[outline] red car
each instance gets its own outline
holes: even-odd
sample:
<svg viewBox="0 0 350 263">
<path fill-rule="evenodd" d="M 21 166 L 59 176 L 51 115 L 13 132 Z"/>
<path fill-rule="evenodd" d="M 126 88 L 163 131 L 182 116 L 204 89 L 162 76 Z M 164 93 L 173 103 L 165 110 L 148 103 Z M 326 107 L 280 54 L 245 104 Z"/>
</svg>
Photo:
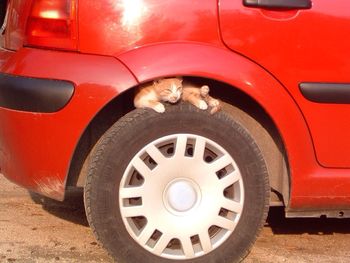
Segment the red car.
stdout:
<svg viewBox="0 0 350 263">
<path fill-rule="evenodd" d="M 11 0 L 1 2 L 2 38 L 0 57 L 0 172 L 23 187 L 61 201 L 68 188 L 84 186 L 86 213 L 94 234 L 117 262 L 225 262 L 240 261 L 247 255 L 265 220 L 269 206 L 283 206 L 287 217 L 350 217 L 350 37 L 349 1 L 345 0 L 197 0 L 191 1 L 127 0 Z M 149 109 L 134 109 L 133 102 L 136 87 L 160 78 L 179 76 L 197 85 L 208 85 L 212 96 L 221 100 L 222 111 L 212 114 L 184 102 L 167 106 L 164 114 Z"/>
</svg>

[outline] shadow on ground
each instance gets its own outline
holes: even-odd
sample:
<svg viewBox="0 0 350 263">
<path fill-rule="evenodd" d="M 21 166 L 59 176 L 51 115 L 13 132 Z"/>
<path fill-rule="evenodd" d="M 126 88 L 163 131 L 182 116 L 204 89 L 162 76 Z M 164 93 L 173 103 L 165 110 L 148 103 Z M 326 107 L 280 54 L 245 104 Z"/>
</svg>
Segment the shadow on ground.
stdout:
<svg viewBox="0 0 350 263">
<path fill-rule="evenodd" d="M 291 234 L 303 234 L 305 233 L 313 235 L 327 235 L 327 234 L 331 235 L 335 233 L 350 234 L 350 219 L 317 218 L 287 218 L 285 217 L 283 208 L 275 207 L 270 208 L 270 209 L 267 221 L 267 226 L 271 228 L 274 234 L 278 235 Z M 88 226 L 88 224 L 85 213 L 83 198 L 83 192 L 81 188 L 73 191 L 69 191 L 64 202 L 57 201 L 31 192 L 30 195 L 33 201 L 38 204 L 42 205 L 42 208 L 48 212 L 58 217 L 71 222 L 85 226 Z"/>
<path fill-rule="evenodd" d="M 83 197 L 83 189 L 74 189 L 76 190 L 71 190 L 66 193 L 65 200 L 62 202 L 51 199 L 33 192 L 29 192 L 31 198 L 36 204 L 40 204 L 44 210 L 51 214 L 68 221 L 85 226 L 89 226 L 86 216 L 85 211 Z"/>
<path fill-rule="evenodd" d="M 276 207 L 272 207 L 269 212 L 267 223 L 272 230 L 274 234 L 303 234 L 305 233 L 313 235 L 331 235 L 335 233 L 348 234 L 350 233 L 350 218 L 345 219 L 325 218 L 285 218 L 284 212 L 283 208 Z"/>
</svg>

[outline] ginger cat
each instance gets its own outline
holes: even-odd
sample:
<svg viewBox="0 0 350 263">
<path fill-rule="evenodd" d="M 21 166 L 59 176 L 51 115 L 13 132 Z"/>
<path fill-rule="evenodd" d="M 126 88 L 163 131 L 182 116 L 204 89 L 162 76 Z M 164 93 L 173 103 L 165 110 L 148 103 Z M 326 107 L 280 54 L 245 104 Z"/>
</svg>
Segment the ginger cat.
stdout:
<svg viewBox="0 0 350 263">
<path fill-rule="evenodd" d="M 182 78 L 168 78 L 160 79 L 153 81 L 153 83 L 144 85 L 139 88 L 134 99 L 134 106 L 137 108 L 151 108 L 157 112 L 162 113 L 165 111 L 165 106 L 160 102 L 165 102 L 176 103 L 181 98 L 182 92 Z"/>
<path fill-rule="evenodd" d="M 211 109 L 210 113 L 212 114 L 220 110 L 221 106 L 219 100 L 212 98 L 209 94 L 209 87 L 206 85 L 199 87 L 188 82 L 183 84 L 183 79 L 179 77 L 175 77 L 173 78 L 165 78 L 156 80 L 151 83 L 145 84 L 139 88 L 134 99 L 134 106 L 137 108 L 151 108 L 157 112 L 162 113 L 165 111 L 165 106 L 160 102 L 169 102 L 173 104 L 177 102 L 181 99 L 190 103 L 202 110 L 207 110 L 209 105 Z"/>
<path fill-rule="evenodd" d="M 209 91 L 210 91 L 209 87 L 206 85 L 201 86 L 200 88 L 191 84 L 186 84 L 183 87 L 182 101 L 187 101 L 200 109 L 204 110 L 208 110 L 208 106 L 211 107 L 210 113 L 213 114 L 221 109 L 221 105 L 219 101 L 220 100 L 215 99 L 209 95 Z"/>
</svg>

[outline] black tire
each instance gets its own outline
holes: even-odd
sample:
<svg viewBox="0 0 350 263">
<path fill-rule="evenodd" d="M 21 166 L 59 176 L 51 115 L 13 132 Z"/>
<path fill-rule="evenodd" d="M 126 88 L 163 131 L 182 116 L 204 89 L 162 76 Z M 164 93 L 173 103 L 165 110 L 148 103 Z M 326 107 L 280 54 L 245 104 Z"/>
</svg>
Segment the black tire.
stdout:
<svg viewBox="0 0 350 263">
<path fill-rule="evenodd" d="M 85 207 L 89 223 L 95 235 L 103 246 L 118 263 L 125 262 L 171 262 L 175 261 L 152 254 L 138 244 L 130 235 L 125 227 L 121 216 L 118 199 L 119 195 L 119 185 L 124 172 L 130 161 L 137 152 L 151 141 L 166 135 L 180 133 L 188 133 L 202 136 L 214 141 L 225 148 L 235 161 L 241 173 L 244 187 L 244 204 L 240 219 L 233 232 L 223 244 L 205 255 L 187 260 L 179 260 L 183 262 L 239 262 L 246 257 L 265 221 L 268 209 L 269 195 L 269 189 L 268 176 L 263 157 L 257 145 L 247 131 L 229 115 L 224 112 L 219 112 L 213 115 L 187 104 L 167 106 L 165 113 L 160 114 L 148 109 L 137 109 L 127 114 L 113 125 L 102 137 L 96 146 L 89 166 L 85 189 Z"/>
</svg>

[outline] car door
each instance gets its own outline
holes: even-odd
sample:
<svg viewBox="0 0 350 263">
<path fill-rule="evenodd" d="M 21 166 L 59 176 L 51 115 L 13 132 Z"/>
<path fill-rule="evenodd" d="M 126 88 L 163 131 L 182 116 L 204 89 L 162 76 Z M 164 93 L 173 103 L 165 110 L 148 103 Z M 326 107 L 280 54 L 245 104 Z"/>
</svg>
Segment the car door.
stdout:
<svg viewBox="0 0 350 263">
<path fill-rule="evenodd" d="M 262 66 L 279 80 L 293 97 L 303 114 L 308 125 L 314 143 L 317 159 L 322 166 L 329 167 L 350 167 L 350 117 L 350 16 L 348 0 L 279 0 L 219 0 L 219 16 L 223 41 L 231 49 L 246 56 Z"/>
</svg>

